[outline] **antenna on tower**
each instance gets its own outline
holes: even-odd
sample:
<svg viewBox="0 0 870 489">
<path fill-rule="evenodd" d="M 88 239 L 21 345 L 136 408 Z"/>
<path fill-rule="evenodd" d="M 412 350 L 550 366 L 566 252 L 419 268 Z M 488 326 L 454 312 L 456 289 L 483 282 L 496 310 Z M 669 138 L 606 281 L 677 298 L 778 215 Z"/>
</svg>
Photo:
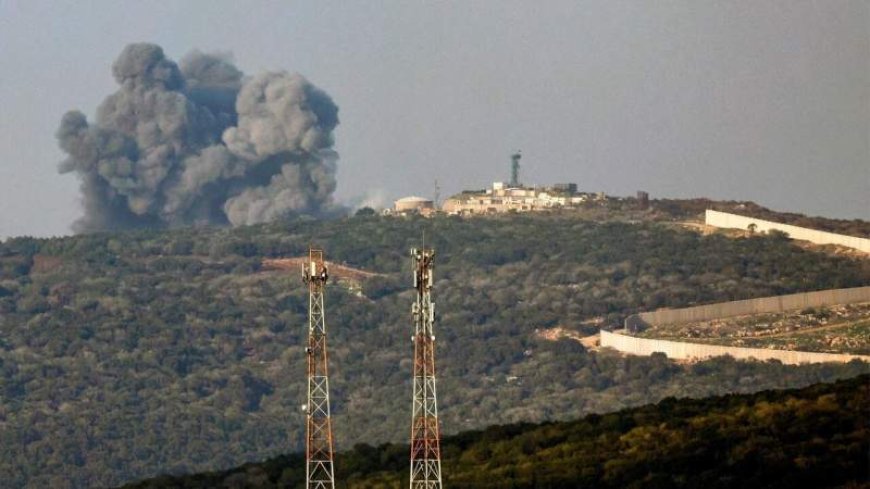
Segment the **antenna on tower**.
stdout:
<svg viewBox="0 0 870 489">
<path fill-rule="evenodd" d="M 306 489 L 334 489 L 334 467 L 333 460 L 334 448 L 331 419 L 329 392 L 326 331 L 324 297 L 323 293 L 328 276 L 323 250 L 310 247 L 308 261 L 303 266 L 303 279 L 309 289 L 309 313 L 308 344 L 305 350 L 307 355 L 308 399 L 305 407 L 306 417 Z"/>
<path fill-rule="evenodd" d="M 414 286 L 418 295 L 411 309 L 414 322 L 414 360 L 410 468 L 410 489 L 442 489 L 440 439 L 440 430 L 438 421 L 435 370 L 434 304 L 431 299 L 431 292 L 434 282 L 433 270 L 434 250 L 424 248 L 412 250 Z"/>
<path fill-rule="evenodd" d="M 439 206 L 440 194 L 440 188 L 439 183 L 437 179 L 435 179 L 434 184 L 434 196 L 433 203 L 436 210 L 437 210 Z"/>
<path fill-rule="evenodd" d="M 510 187 L 515 188 L 520 186 L 519 180 L 519 176 L 520 160 L 522 157 L 521 150 L 517 150 L 514 154 L 511 155 L 511 174 Z"/>
</svg>

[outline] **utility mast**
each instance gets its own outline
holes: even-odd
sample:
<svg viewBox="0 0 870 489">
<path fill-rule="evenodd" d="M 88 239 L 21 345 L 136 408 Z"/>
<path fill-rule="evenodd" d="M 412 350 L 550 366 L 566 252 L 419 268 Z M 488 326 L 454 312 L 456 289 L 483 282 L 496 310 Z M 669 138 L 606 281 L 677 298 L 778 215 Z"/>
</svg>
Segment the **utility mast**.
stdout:
<svg viewBox="0 0 870 489">
<path fill-rule="evenodd" d="M 520 186 L 519 180 L 519 176 L 520 160 L 522 156 L 521 151 L 517 151 L 517 152 L 511 155 L 511 180 L 509 186 L 512 188 L 516 188 Z"/>
<path fill-rule="evenodd" d="M 431 290 L 433 286 L 433 272 L 434 250 L 425 249 L 412 249 L 414 285 L 418 295 L 412 309 L 415 331 L 414 338 L 414 362 L 410 468 L 410 489 L 442 489 L 440 443 L 440 434 L 437 411 L 434 349 L 435 339 L 433 330 L 434 322 L 434 304 L 431 299 Z"/>
<path fill-rule="evenodd" d="M 333 442 L 329 396 L 327 344 L 324 301 L 324 289 L 329 275 L 323 257 L 323 250 L 310 248 L 308 263 L 303 264 L 303 279 L 309 289 L 309 319 L 307 355 L 308 397 L 305 408 L 307 420 L 306 433 L 306 489 L 334 489 Z"/>
</svg>

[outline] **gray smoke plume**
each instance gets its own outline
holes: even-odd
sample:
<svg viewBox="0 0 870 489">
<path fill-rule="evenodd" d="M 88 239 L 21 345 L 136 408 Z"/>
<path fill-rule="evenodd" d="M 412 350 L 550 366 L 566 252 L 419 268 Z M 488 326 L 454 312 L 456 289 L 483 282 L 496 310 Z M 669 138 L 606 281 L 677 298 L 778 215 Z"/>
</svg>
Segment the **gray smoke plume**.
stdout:
<svg viewBox="0 0 870 489">
<path fill-rule="evenodd" d="M 339 211 L 333 200 L 337 155 L 333 149 L 333 131 L 338 123 L 338 109 L 329 96 L 296 73 L 272 72 L 246 78 L 227 55 L 191 52 L 177 64 L 165 57 L 161 47 L 151 44 L 134 44 L 126 46 L 111 68 L 120 88 L 99 105 L 95 123 L 89 124 L 82 112 L 70 111 L 63 116 L 57 135 L 61 149 L 70 156 L 58 166 L 61 173 L 75 172 L 81 177 L 85 216 L 74 224 L 75 231 L 107 230 L 209 223 L 241 225 L 262 222 L 296 213 L 323 215 Z"/>
</svg>

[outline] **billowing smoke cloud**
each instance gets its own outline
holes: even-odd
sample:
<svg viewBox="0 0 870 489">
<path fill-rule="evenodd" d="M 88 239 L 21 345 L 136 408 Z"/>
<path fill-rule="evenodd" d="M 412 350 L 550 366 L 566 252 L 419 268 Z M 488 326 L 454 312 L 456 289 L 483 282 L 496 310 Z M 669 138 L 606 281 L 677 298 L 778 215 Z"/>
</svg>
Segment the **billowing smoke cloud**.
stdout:
<svg viewBox="0 0 870 489">
<path fill-rule="evenodd" d="M 81 178 L 85 216 L 74 224 L 75 231 L 107 230 L 209 223 L 241 225 L 262 222 L 296 213 L 323 215 L 340 210 L 333 202 L 337 155 L 333 149 L 333 131 L 338 123 L 338 109 L 329 96 L 296 73 L 270 72 L 247 78 L 226 55 L 191 52 L 177 64 L 165 57 L 161 47 L 151 44 L 132 44 L 125 47 L 111 69 L 120 88 L 99 105 L 95 123 L 89 123 L 83 113 L 73 110 L 64 115 L 57 133 L 60 146 L 69 156 L 59 167 L 61 173 L 75 172 Z"/>
</svg>

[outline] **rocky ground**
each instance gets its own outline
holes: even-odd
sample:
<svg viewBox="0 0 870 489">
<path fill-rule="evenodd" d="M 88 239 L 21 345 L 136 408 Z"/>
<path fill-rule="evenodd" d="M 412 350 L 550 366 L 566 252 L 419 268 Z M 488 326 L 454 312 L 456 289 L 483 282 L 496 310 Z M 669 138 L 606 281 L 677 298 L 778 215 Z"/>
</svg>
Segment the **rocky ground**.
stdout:
<svg viewBox="0 0 870 489">
<path fill-rule="evenodd" d="M 808 309 L 777 314 L 762 314 L 712 320 L 685 324 L 656 326 L 646 329 L 640 336 L 652 338 L 674 339 L 737 346 L 862 354 L 870 354 L 870 302 Z"/>
</svg>

